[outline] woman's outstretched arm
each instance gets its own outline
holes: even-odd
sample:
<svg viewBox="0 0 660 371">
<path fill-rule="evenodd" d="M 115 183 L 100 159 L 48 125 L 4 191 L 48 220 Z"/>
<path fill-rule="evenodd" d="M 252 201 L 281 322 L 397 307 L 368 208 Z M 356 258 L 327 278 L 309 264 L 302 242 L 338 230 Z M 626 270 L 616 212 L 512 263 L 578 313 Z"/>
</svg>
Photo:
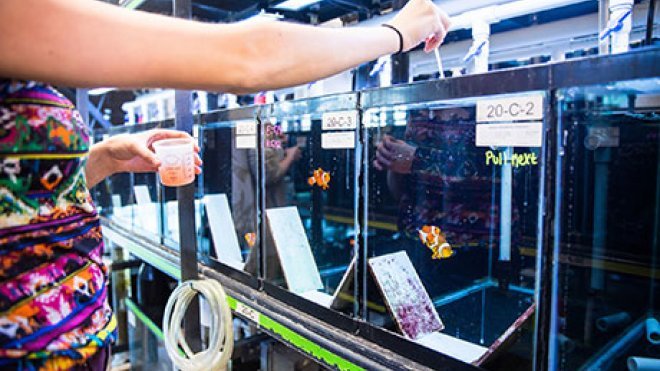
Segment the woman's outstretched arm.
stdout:
<svg viewBox="0 0 660 371">
<path fill-rule="evenodd" d="M 93 0 L 1 0 L 0 9 L 0 77 L 35 80 L 77 87 L 112 86 L 122 88 L 160 87 L 222 91 L 239 93 L 291 86 L 329 76 L 364 62 L 399 50 L 399 40 L 395 31 L 384 27 L 325 28 L 270 21 L 251 21 L 232 24 L 214 24 L 191 21 L 126 9 Z M 409 50 L 428 38 L 427 51 L 441 43 L 449 26 L 448 17 L 429 0 L 411 0 L 390 23 L 400 30 L 404 38 L 404 49 Z"/>
</svg>

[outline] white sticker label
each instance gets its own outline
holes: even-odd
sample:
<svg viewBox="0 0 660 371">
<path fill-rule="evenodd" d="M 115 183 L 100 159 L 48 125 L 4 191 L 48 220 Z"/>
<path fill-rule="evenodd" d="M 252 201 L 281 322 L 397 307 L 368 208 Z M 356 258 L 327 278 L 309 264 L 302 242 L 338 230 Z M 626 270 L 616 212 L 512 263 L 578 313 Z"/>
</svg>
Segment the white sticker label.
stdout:
<svg viewBox="0 0 660 371">
<path fill-rule="evenodd" d="M 355 149 L 355 132 L 332 132 L 330 133 L 322 133 L 322 141 L 321 145 L 323 149 Z"/>
<path fill-rule="evenodd" d="M 495 124 L 476 124 L 476 147 L 541 147 L 543 136 L 543 126 L 542 122 L 535 122 L 531 123 L 517 123 Z"/>
<path fill-rule="evenodd" d="M 322 116 L 322 130 L 340 130 L 353 129 L 357 128 L 358 112 L 354 110 L 349 111 L 331 112 L 324 112 Z"/>
<path fill-rule="evenodd" d="M 129 310 L 127 313 L 128 321 L 131 327 L 136 327 L 136 319 L 135 314 L 131 311 Z"/>
<path fill-rule="evenodd" d="M 237 136 L 236 139 L 236 148 L 239 149 L 252 149 L 256 148 L 256 145 L 257 139 L 255 135 L 250 135 L 246 136 Z"/>
<path fill-rule="evenodd" d="M 243 303 L 237 302 L 236 310 L 236 314 L 237 313 L 249 320 L 257 324 L 261 323 L 260 322 L 260 313 L 252 308 L 245 305 Z"/>
<path fill-rule="evenodd" d="M 543 95 L 528 95 L 509 98 L 497 99 L 478 101 L 476 109 L 477 117 L 477 122 L 497 122 L 512 121 L 543 120 Z"/>
<path fill-rule="evenodd" d="M 240 121 L 236 122 L 236 135 L 256 135 L 257 133 L 257 127 L 255 122 L 250 120 L 246 120 L 244 121 Z"/>
</svg>

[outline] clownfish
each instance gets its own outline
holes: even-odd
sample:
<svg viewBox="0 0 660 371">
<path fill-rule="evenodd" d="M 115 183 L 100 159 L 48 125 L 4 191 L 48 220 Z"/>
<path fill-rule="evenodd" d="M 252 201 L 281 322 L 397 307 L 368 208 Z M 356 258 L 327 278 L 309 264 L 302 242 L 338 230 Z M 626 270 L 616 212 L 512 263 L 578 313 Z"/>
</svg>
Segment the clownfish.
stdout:
<svg viewBox="0 0 660 371">
<path fill-rule="evenodd" d="M 321 168 L 319 168 L 313 172 L 313 176 L 308 178 L 308 182 L 309 186 L 319 185 L 323 190 L 327 190 L 329 187 L 329 183 L 331 179 L 330 173 L 326 172 Z"/>
<path fill-rule="evenodd" d="M 433 226 L 425 225 L 418 231 L 421 242 L 433 252 L 432 259 L 444 259 L 452 257 L 455 253 L 451 246 L 447 241 L 446 238 L 438 226 Z"/>
<path fill-rule="evenodd" d="M 244 238 L 250 248 L 251 248 L 255 245 L 256 241 L 256 233 L 250 232 L 252 233 L 246 233 L 244 236 Z"/>
</svg>

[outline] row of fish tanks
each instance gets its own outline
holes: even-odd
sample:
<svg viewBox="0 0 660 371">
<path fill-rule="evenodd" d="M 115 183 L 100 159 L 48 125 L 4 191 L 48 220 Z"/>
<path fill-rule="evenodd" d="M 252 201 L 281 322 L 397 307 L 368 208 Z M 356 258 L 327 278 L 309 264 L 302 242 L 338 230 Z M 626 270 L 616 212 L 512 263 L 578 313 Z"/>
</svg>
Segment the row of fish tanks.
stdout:
<svg viewBox="0 0 660 371">
<path fill-rule="evenodd" d="M 203 171 L 196 181 L 195 224 L 200 261 L 259 287 L 311 314 L 324 313 L 323 320 L 364 324 L 376 330 L 365 336 L 387 347 L 378 337 L 406 339 L 408 356 L 433 368 L 446 359 L 488 369 L 617 370 L 629 367 L 657 367 L 660 356 L 660 327 L 658 323 L 658 253 L 660 213 L 660 50 L 653 49 L 614 56 L 597 57 L 372 90 L 221 111 L 195 116 L 194 134 L 202 151 Z M 161 186 L 155 174 L 115 174 L 94 189 L 97 204 L 107 221 L 153 243 L 177 249 L 179 230 L 176 189 Z M 171 121 L 95 132 L 96 141 L 121 133 L 174 125 Z"/>
</svg>

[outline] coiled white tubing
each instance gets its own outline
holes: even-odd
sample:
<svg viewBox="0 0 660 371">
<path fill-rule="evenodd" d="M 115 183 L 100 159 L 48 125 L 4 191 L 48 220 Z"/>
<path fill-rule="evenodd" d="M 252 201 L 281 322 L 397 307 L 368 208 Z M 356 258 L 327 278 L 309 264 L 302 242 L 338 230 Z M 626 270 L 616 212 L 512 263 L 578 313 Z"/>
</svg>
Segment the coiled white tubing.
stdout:
<svg viewBox="0 0 660 371">
<path fill-rule="evenodd" d="M 181 283 L 171 295 L 167 303 L 163 319 L 163 325 L 164 341 L 167 352 L 174 365 L 182 371 L 205 370 L 213 371 L 226 369 L 233 350 L 233 324 L 231 312 L 223 288 L 217 280 L 195 280 Z M 211 322 L 208 348 L 198 353 L 193 353 L 186 341 L 182 329 L 182 324 L 186 310 L 197 293 L 201 294 L 206 300 L 211 312 Z M 184 351 L 183 356 L 179 351 L 179 346 Z"/>
</svg>

